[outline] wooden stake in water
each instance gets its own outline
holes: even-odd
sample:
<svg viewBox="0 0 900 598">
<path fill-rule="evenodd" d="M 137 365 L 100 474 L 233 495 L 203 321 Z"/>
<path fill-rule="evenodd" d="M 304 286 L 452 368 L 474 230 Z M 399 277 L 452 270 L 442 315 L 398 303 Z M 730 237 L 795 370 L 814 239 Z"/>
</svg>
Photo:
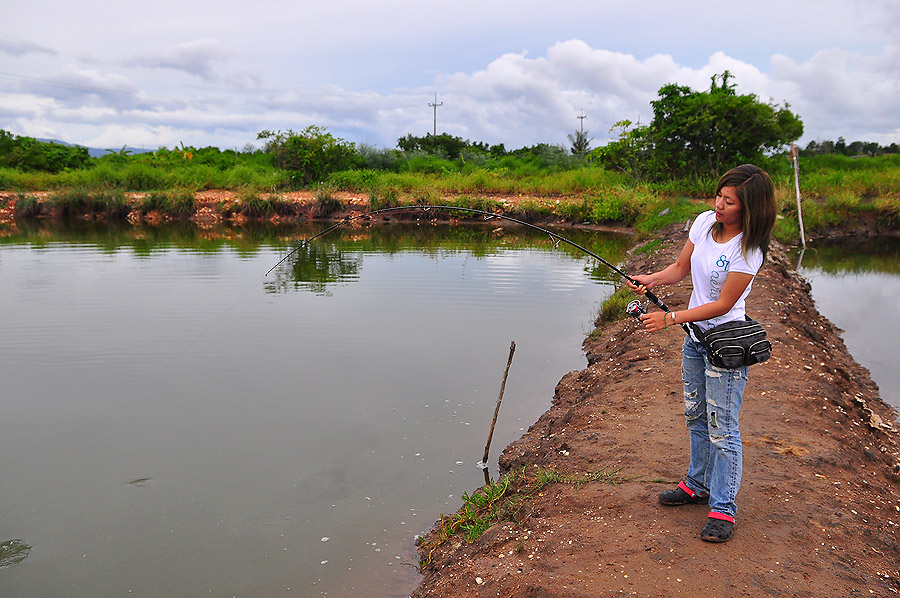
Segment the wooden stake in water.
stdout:
<svg viewBox="0 0 900 598">
<path fill-rule="evenodd" d="M 507 379 L 510 366 L 512 362 L 515 349 L 515 342 L 511 341 L 510 350 L 508 359 L 503 376 L 497 403 L 494 412 L 489 434 L 485 448 L 482 460 L 478 465 L 485 470 L 487 465 L 489 450 L 494 430 L 503 396 Z"/>
<path fill-rule="evenodd" d="M 802 248 L 805 249 L 806 245 L 803 218 L 802 219 L 801 199 L 799 181 L 798 146 L 792 143 L 791 146 L 791 153 L 794 172 L 796 196 L 797 201 L 798 215 Z"/>
</svg>

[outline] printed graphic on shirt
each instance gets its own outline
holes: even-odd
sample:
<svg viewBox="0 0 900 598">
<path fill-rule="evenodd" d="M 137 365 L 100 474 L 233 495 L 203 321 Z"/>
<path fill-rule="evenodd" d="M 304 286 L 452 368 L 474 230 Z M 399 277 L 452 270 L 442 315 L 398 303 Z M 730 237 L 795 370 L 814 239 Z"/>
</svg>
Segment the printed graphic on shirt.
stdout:
<svg viewBox="0 0 900 598">
<path fill-rule="evenodd" d="M 715 268 L 711 268 L 710 279 L 710 283 L 709 302 L 717 300 L 720 295 L 722 286 L 727 276 L 728 268 L 730 261 L 727 255 L 722 254 L 715 262 Z"/>
</svg>

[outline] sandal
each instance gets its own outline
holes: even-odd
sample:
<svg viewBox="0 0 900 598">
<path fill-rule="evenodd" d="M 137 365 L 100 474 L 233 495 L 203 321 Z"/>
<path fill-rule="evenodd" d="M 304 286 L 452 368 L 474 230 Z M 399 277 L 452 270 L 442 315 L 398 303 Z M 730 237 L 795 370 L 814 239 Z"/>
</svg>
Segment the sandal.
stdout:
<svg viewBox="0 0 900 598">
<path fill-rule="evenodd" d="M 709 495 L 700 495 L 692 490 L 682 481 L 675 489 L 671 489 L 663 492 L 659 495 L 659 500 L 663 505 L 674 506 L 688 504 L 698 504 L 705 503 L 709 500 Z"/>
<path fill-rule="evenodd" d="M 727 542 L 732 536 L 735 526 L 735 522 L 734 518 L 718 513 L 710 512 L 707 523 L 701 531 L 700 536 L 701 540 L 709 542 L 718 543 Z"/>
</svg>

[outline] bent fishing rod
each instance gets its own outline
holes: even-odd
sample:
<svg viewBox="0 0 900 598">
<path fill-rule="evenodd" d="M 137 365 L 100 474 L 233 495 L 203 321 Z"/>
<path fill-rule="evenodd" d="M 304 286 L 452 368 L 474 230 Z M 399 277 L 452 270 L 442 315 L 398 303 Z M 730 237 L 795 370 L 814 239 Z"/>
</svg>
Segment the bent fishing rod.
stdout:
<svg viewBox="0 0 900 598">
<path fill-rule="evenodd" d="M 266 273 L 266 276 L 287 260 L 295 253 L 315 240 L 326 235 L 335 230 L 357 220 L 369 220 L 374 216 L 387 213 L 407 211 L 420 211 L 426 213 L 432 210 L 442 210 L 468 213 L 482 216 L 485 220 L 498 219 L 524 226 L 548 235 L 556 247 L 561 241 L 585 253 L 599 261 L 608 267 L 635 286 L 642 285 L 623 271 L 602 257 L 581 245 L 570 240 L 554 232 L 525 221 L 508 216 L 478 209 L 443 205 L 411 205 L 384 208 L 344 218 L 298 244 Z M 670 308 L 660 299 L 650 291 L 645 289 L 644 294 L 647 299 L 665 312 L 669 312 Z M 642 313 L 646 313 L 646 306 L 641 306 L 632 302 L 627 310 L 629 314 L 638 317 Z"/>
</svg>

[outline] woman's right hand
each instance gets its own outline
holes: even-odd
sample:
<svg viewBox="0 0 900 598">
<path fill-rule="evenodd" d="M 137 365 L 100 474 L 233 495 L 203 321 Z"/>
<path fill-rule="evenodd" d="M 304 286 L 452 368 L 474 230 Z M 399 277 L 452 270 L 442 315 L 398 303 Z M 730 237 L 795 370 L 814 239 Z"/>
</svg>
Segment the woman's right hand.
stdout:
<svg viewBox="0 0 900 598">
<path fill-rule="evenodd" d="M 640 275 L 632 277 L 633 280 L 639 284 L 634 284 L 630 281 L 626 280 L 626 283 L 631 290 L 640 295 L 644 295 L 646 291 L 652 288 L 656 283 L 652 279 L 651 275 Z"/>
</svg>

